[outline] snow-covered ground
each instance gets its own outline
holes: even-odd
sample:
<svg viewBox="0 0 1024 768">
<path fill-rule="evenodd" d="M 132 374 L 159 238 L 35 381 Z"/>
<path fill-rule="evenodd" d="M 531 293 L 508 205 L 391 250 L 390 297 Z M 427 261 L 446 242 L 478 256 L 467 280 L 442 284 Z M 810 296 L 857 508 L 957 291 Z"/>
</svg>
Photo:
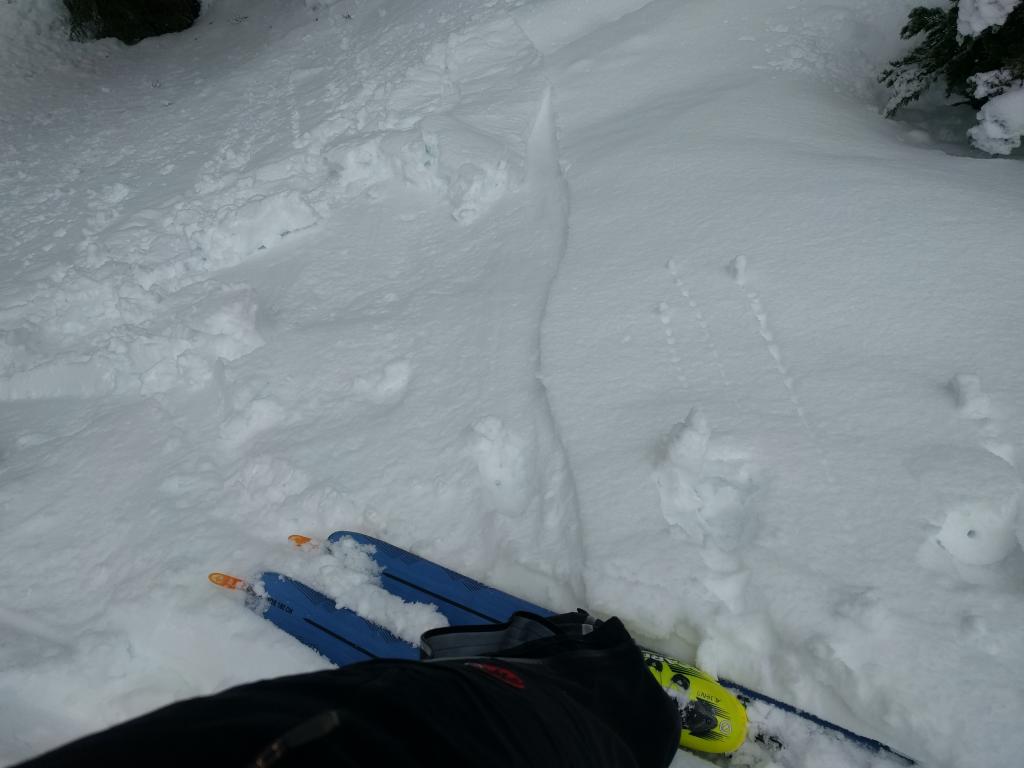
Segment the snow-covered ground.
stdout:
<svg viewBox="0 0 1024 768">
<path fill-rule="evenodd" d="M 906 45 L 896 37 L 909 3 L 889 0 L 305 0 L 208 0 L 194 29 L 134 45 L 65 42 L 56 0 L 0 4 L 0 761 L 9 763 L 167 702 L 262 677 L 321 668 L 326 662 L 205 582 L 211 569 L 252 576 L 269 567 L 303 576 L 412 637 L 434 612 L 397 610 L 338 561 L 290 549 L 285 536 L 350 528 L 383 537 L 543 604 L 620 615 L 645 642 L 892 744 L 929 766 L 1016 766 L 1024 749 L 1024 524 L 1017 453 L 1024 440 L 1023 164 L 991 159 L 880 115 L 875 73 Z M 841 752 L 817 745 L 742 758 L 750 765 L 865 765 Z"/>
</svg>

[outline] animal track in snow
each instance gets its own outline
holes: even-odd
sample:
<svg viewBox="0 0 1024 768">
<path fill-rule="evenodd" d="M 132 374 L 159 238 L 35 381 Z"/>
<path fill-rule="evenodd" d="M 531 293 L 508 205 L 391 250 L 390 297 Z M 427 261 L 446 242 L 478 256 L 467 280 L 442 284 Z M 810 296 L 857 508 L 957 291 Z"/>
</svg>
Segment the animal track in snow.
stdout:
<svg viewBox="0 0 1024 768">
<path fill-rule="evenodd" d="M 486 499 L 497 512 L 509 516 L 519 516 L 527 510 L 536 484 L 532 479 L 529 450 L 526 441 L 507 428 L 500 418 L 490 416 L 479 420 L 472 426 L 471 449 L 479 471 Z"/>
<path fill-rule="evenodd" d="M 297 469 L 284 459 L 268 455 L 258 455 L 247 460 L 242 467 L 233 477 L 230 484 L 239 490 L 243 500 L 243 508 L 252 511 L 282 504 L 289 498 L 305 491 L 309 486 L 311 481 L 307 473 Z"/>
<path fill-rule="evenodd" d="M 658 306 L 658 312 L 667 344 L 670 351 L 670 355 L 673 365 L 676 370 L 676 375 L 677 379 L 684 389 L 688 387 L 688 381 L 683 368 L 682 361 L 677 348 L 676 341 L 672 328 L 672 312 L 670 307 L 667 303 L 663 302 Z"/>
<path fill-rule="evenodd" d="M 329 530 L 349 527 L 360 518 L 362 509 L 346 495 L 328 484 L 314 482 L 310 475 L 279 456 L 264 454 L 258 454 L 246 460 L 224 486 L 229 492 L 216 506 L 218 516 L 235 518 L 259 527 L 267 538 L 282 537 L 297 530 Z"/>
<path fill-rule="evenodd" d="M 668 259 L 666 266 L 681 297 L 686 303 L 692 312 L 702 333 L 704 343 L 712 357 L 724 389 L 728 389 L 730 384 L 724 368 L 718 348 L 711 335 L 709 326 L 702 311 L 684 282 L 674 259 Z"/>
<path fill-rule="evenodd" d="M 220 430 L 221 443 L 224 448 L 230 451 L 235 451 L 255 436 L 286 421 L 289 413 L 282 405 L 272 398 L 261 397 L 253 400 L 223 423 Z"/>
<path fill-rule="evenodd" d="M 758 293 L 747 286 L 747 261 L 745 256 L 740 255 L 733 259 L 728 266 L 728 271 L 739 289 L 743 291 L 747 299 L 751 313 L 757 323 L 759 336 L 763 340 L 766 351 L 771 358 L 787 392 L 797 418 L 815 446 L 826 477 L 830 482 L 834 482 L 834 476 L 816 431 L 809 421 L 801 399 L 797 391 L 795 381 L 784 359 L 781 348 L 772 330 L 767 311 Z"/>
<path fill-rule="evenodd" d="M 353 393 L 363 399 L 378 404 L 386 404 L 398 402 L 403 398 L 406 392 L 411 378 L 412 370 L 410 363 L 404 358 L 387 363 L 380 372 L 374 375 L 359 377 L 353 382 Z"/>
<path fill-rule="evenodd" d="M 1015 446 L 1003 438 L 1002 431 L 990 398 L 982 391 L 980 377 L 973 374 L 956 374 L 947 385 L 954 398 L 961 417 L 976 422 L 983 447 L 1012 466 L 1016 466 Z"/>
</svg>

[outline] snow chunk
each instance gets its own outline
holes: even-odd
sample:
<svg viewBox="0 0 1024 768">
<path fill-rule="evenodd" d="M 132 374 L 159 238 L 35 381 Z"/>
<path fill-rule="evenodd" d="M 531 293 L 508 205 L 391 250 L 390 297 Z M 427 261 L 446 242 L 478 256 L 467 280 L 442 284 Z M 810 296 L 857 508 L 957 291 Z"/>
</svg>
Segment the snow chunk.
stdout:
<svg viewBox="0 0 1024 768">
<path fill-rule="evenodd" d="M 655 481 L 660 492 L 662 513 L 669 524 L 683 531 L 690 540 L 696 543 L 714 545 L 707 555 L 710 559 L 709 566 L 715 571 L 728 560 L 728 571 L 736 565 L 731 557 L 722 558 L 719 554 L 732 552 L 745 540 L 750 520 L 745 508 L 746 502 L 755 489 L 756 467 L 746 462 L 743 454 L 724 445 L 712 443 L 712 433 L 704 413 L 698 408 L 693 408 L 684 421 L 673 426 L 664 447 L 665 455 L 655 471 Z"/>
<path fill-rule="evenodd" d="M 87 398 L 113 394 L 153 394 L 181 387 L 194 391 L 210 379 L 217 359 L 235 360 L 264 344 L 255 327 L 257 309 L 254 292 L 247 286 L 205 281 L 170 294 L 142 288 L 134 271 L 124 265 L 102 266 L 96 271 L 76 267 L 56 272 L 50 280 L 39 283 L 30 302 L 9 310 L 11 327 L 0 330 L 0 400 L 19 400 L 64 397 Z"/>
<path fill-rule="evenodd" d="M 957 30 L 960 35 L 967 36 L 976 36 L 991 27 L 1003 24 L 1008 16 L 1022 0 L 961 0 L 958 11 Z"/>
<path fill-rule="evenodd" d="M 449 202 L 453 218 L 462 223 L 469 223 L 485 212 L 513 186 L 509 147 L 500 140 L 451 116 L 429 116 L 422 119 L 414 129 L 386 132 L 368 139 L 336 146 L 325 153 L 327 160 L 337 171 L 338 185 L 349 195 L 362 194 L 385 182 L 397 180 L 411 187 L 438 195 Z"/>
<path fill-rule="evenodd" d="M 373 559 L 374 547 L 360 544 L 347 537 L 334 543 L 322 545 L 318 551 L 314 547 L 303 553 L 301 558 L 290 557 L 282 570 L 335 600 L 337 608 L 347 608 L 385 628 L 412 645 L 417 645 L 422 634 L 431 629 L 447 626 L 448 622 L 433 604 L 407 602 L 383 589 L 379 583 L 381 568 Z"/>
<path fill-rule="evenodd" d="M 1019 146 L 1024 135 L 1024 87 L 1020 87 L 997 96 L 988 101 L 977 114 L 979 124 L 967 131 L 973 145 L 990 154 L 1008 155 Z"/>
<path fill-rule="evenodd" d="M 536 116 L 538 103 L 546 87 L 536 49 L 511 19 L 504 17 L 449 36 L 446 42 L 433 45 L 421 62 L 408 70 L 401 82 L 389 84 L 353 121 L 343 122 L 336 118 L 308 132 L 300 141 L 311 154 L 322 157 L 336 192 L 324 191 L 327 208 L 339 197 L 360 195 L 379 196 L 379 187 L 395 181 L 436 196 L 449 204 L 453 219 L 466 225 L 476 220 L 523 182 L 527 140 Z"/>
<path fill-rule="evenodd" d="M 952 505 L 936 539 L 954 558 L 967 565 L 991 565 L 999 562 L 1017 548 L 1015 525 L 1020 495 L 1019 491 L 992 503 L 986 499 L 965 499 Z"/>
<path fill-rule="evenodd" d="M 1019 547 L 1016 530 L 1024 487 L 1015 469 L 1001 458 L 986 450 L 941 448 L 934 450 L 911 465 L 911 471 L 915 474 L 930 497 L 934 512 L 933 521 L 939 529 L 932 539 L 959 564 L 969 566 L 991 566 L 999 563 Z"/>
<path fill-rule="evenodd" d="M 1011 89 L 1016 85 L 1021 85 L 1020 79 L 1014 77 L 1008 69 L 999 69 L 976 74 L 967 79 L 974 87 L 974 96 L 980 99 L 999 95 Z"/>
</svg>

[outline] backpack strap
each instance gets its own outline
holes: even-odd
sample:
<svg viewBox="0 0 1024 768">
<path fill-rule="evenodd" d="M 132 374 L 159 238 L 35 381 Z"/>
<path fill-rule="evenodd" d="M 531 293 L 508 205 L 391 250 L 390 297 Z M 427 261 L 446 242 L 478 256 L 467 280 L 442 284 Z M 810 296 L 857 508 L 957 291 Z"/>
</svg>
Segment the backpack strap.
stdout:
<svg viewBox="0 0 1024 768">
<path fill-rule="evenodd" d="M 528 612 L 516 612 L 507 623 L 448 627 L 431 630 L 421 636 L 420 647 L 421 659 L 432 660 L 488 656 L 496 656 L 509 649 L 533 641 L 558 636 L 579 636 L 587 634 L 595 627 L 597 622 L 583 610 L 547 618 Z"/>
</svg>

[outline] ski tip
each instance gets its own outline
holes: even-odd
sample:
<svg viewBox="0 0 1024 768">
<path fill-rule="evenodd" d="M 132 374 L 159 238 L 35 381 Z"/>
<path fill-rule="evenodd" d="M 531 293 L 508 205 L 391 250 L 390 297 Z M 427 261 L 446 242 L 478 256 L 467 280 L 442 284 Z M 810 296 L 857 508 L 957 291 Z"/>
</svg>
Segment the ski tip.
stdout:
<svg viewBox="0 0 1024 768">
<path fill-rule="evenodd" d="M 243 579 L 223 573 L 217 572 L 213 572 L 208 575 L 209 581 L 217 586 L 228 589 L 245 590 L 248 586 L 247 582 Z"/>
<path fill-rule="evenodd" d="M 300 534 L 292 534 L 287 538 L 298 548 L 313 548 L 319 545 L 319 543 L 311 537 Z"/>
</svg>

